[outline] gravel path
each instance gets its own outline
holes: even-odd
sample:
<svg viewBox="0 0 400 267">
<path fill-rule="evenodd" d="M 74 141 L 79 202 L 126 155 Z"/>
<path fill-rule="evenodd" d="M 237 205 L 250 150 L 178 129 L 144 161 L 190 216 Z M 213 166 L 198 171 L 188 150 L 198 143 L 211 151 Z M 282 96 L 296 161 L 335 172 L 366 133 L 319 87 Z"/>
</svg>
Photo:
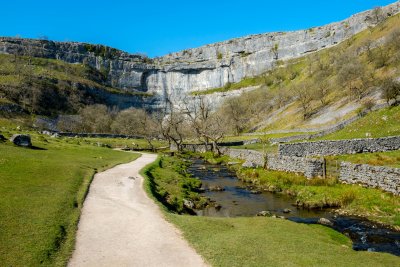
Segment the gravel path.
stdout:
<svg viewBox="0 0 400 267">
<path fill-rule="evenodd" d="M 139 158 L 131 163 L 119 165 L 102 173 L 96 174 L 90 188 L 89 194 L 85 200 L 78 229 L 76 247 L 68 266 L 147 266 L 207 266 L 200 256 L 183 240 L 179 231 L 171 224 L 165 220 L 157 205 L 147 196 L 143 189 L 143 179 L 139 174 L 140 169 L 155 160 L 157 156 L 152 154 L 144 154 Z"/>
</svg>

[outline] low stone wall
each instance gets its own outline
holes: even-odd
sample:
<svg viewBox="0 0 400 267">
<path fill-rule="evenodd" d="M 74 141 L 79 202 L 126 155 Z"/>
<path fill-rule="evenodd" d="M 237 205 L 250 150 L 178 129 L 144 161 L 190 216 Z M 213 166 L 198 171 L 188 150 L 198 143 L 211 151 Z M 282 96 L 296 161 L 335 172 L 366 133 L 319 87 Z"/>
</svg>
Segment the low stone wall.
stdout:
<svg viewBox="0 0 400 267">
<path fill-rule="evenodd" d="M 267 165 L 268 169 L 283 171 L 291 172 L 302 173 L 308 178 L 319 177 L 324 177 L 324 161 L 322 160 L 310 158 L 300 157 L 295 157 L 279 156 L 269 155 L 267 161 Z"/>
<path fill-rule="evenodd" d="M 206 148 L 206 145 L 202 144 L 182 144 L 181 146 L 183 150 L 192 152 L 196 152 L 203 153 L 211 150 L 212 149 L 212 145 L 210 143 Z M 175 145 L 171 145 L 170 151 L 177 151 L 177 149 Z"/>
<path fill-rule="evenodd" d="M 141 136 L 137 136 L 127 135 L 117 134 L 97 133 L 81 133 L 63 132 L 44 131 L 41 133 L 49 135 L 53 135 L 61 137 L 73 137 L 92 138 L 117 138 L 136 139 L 142 139 L 145 137 Z"/>
<path fill-rule="evenodd" d="M 267 161 L 266 166 L 268 169 L 281 171 L 301 173 L 305 175 L 307 178 L 320 177 L 324 176 L 324 164 L 323 160 L 316 159 L 310 158 L 294 157 L 290 157 L 274 155 L 269 154 L 267 157 Z M 232 158 L 236 158 L 241 159 L 246 161 L 244 166 L 255 167 L 264 167 L 264 157 L 262 153 L 257 151 L 241 149 L 232 149 L 224 148 L 221 152 L 225 155 L 227 155 Z"/>
<path fill-rule="evenodd" d="M 279 156 L 293 156 L 297 157 L 334 155 L 350 154 L 370 152 L 381 152 L 395 150 L 400 150 L 400 136 L 396 136 L 392 137 L 359 139 L 327 141 L 305 142 L 290 144 L 279 144 Z"/>
<path fill-rule="evenodd" d="M 263 153 L 257 151 L 251 150 L 242 149 L 238 149 L 222 148 L 221 151 L 223 154 L 228 156 L 232 158 L 235 158 L 240 159 L 252 164 L 256 167 L 263 167 L 264 165 L 264 158 Z"/>
<path fill-rule="evenodd" d="M 346 183 L 355 184 L 361 183 L 366 185 L 370 187 L 377 187 L 382 189 L 382 190 L 390 192 L 396 195 L 400 195 L 400 169 L 398 168 L 383 167 L 379 166 L 374 166 L 363 164 L 355 164 L 347 162 L 342 162 L 341 164 L 339 180 Z"/>
</svg>

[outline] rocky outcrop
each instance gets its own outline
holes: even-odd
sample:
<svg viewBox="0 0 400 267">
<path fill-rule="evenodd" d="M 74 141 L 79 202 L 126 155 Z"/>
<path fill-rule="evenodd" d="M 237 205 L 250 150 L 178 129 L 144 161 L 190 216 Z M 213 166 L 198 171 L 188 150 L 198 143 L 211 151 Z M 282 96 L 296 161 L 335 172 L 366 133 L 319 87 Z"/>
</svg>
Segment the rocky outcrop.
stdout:
<svg viewBox="0 0 400 267">
<path fill-rule="evenodd" d="M 109 47 L 72 42 L 56 42 L 44 40 L 35 40 L 8 38 L 0 38 L 0 53 L 24 55 L 57 59 L 72 63 L 84 63 L 96 68 L 108 77 L 108 83 L 115 87 L 130 91 L 141 91 L 154 94 L 153 106 L 161 105 L 167 96 L 174 101 L 181 99 L 190 92 L 199 91 L 223 86 L 230 82 L 238 82 L 244 78 L 258 75 L 272 68 L 277 60 L 286 60 L 302 56 L 337 44 L 357 33 L 376 23 L 372 11 L 367 11 L 355 15 L 344 21 L 305 30 L 286 32 L 279 32 L 253 35 L 170 54 L 159 58 L 150 59 L 142 55 L 131 54 Z M 400 2 L 382 8 L 384 16 L 390 16 L 400 11 Z"/>
</svg>

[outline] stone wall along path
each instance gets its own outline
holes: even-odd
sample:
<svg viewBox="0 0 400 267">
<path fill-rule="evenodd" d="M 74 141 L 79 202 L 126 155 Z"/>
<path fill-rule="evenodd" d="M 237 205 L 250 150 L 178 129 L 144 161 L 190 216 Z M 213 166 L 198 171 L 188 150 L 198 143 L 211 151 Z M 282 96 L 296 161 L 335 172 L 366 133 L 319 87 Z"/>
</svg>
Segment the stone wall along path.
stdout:
<svg viewBox="0 0 400 267">
<path fill-rule="evenodd" d="M 79 266 L 147 266 L 207 266 L 203 260 L 187 243 L 176 228 L 165 220 L 159 208 L 145 193 L 143 187 L 143 178 L 139 174 L 140 169 L 155 160 L 158 155 L 150 154 L 143 154 L 140 158 L 130 163 L 119 165 L 102 173 L 96 174 L 90 188 L 89 194 L 85 200 L 78 229 L 76 247 L 68 266 L 72 267 Z"/>
</svg>

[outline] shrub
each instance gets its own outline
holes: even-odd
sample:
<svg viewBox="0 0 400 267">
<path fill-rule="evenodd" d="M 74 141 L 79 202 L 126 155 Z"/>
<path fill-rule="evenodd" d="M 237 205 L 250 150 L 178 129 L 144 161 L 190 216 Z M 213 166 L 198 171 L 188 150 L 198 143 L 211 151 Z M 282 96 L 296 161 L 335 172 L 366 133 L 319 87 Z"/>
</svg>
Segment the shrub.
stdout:
<svg viewBox="0 0 400 267">
<path fill-rule="evenodd" d="M 393 100 L 397 99 L 398 96 L 400 96 L 400 82 L 394 80 L 390 78 L 387 79 L 382 82 L 382 96 L 389 104 L 389 101 L 393 99 Z"/>
</svg>

